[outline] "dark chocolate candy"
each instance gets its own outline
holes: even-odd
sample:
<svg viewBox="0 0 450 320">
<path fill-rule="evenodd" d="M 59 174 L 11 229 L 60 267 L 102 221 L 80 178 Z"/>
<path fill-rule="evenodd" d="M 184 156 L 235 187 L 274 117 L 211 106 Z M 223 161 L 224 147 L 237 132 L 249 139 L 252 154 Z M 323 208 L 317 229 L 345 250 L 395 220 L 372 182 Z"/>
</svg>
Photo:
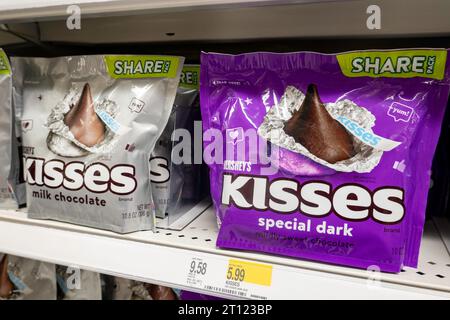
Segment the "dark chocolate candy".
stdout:
<svg viewBox="0 0 450 320">
<path fill-rule="evenodd" d="M 105 133 L 105 125 L 95 112 L 94 105 L 89 84 L 87 82 L 83 88 L 80 99 L 76 105 L 71 107 L 70 111 L 64 116 L 64 122 L 69 128 L 76 140 L 77 140 L 86 146 L 91 147 L 99 143 L 104 139 Z"/>
<path fill-rule="evenodd" d="M 329 163 L 334 163 L 351 158 L 354 154 L 352 139 L 350 135 L 341 124 L 331 117 L 320 99 L 316 85 L 310 84 L 307 89 L 304 101 L 301 106 L 285 124 L 284 131 L 295 139 L 295 141 L 301 144 L 313 154 Z"/>
<path fill-rule="evenodd" d="M 14 288 L 14 286 L 10 280 L 7 272 L 8 266 L 7 255 L 4 255 L 3 259 L 0 262 L 0 298 L 4 299 L 10 297 Z"/>
</svg>

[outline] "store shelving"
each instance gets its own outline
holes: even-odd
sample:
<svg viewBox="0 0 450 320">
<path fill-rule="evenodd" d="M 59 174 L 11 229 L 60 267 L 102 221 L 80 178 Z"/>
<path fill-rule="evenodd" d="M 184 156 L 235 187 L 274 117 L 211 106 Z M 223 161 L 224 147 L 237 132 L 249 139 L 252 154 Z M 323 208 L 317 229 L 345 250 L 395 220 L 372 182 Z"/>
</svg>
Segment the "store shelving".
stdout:
<svg viewBox="0 0 450 320">
<path fill-rule="evenodd" d="M 427 222 L 421 248 L 420 261 L 418 269 L 408 268 L 398 274 L 374 273 L 369 271 L 263 254 L 218 249 L 215 245 L 218 231 L 213 210 L 209 208 L 183 231 L 159 230 L 156 234 L 150 231 L 121 235 L 115 233 L 53 221 L 28 219 L 25 212 L 0 210 L 0 250 L 7 253 L 128 278 L 162 284 L 209 294 L 238 298 L 300 299 L 335 298 L 344 299 L 349 298 L 396 299 L 443 298 L 450 299 L 450 257 L 441 236 L 431 221 Z M 226 273 L 230 259 L 261 264 L 272 269 L 271 282 L 270 286 L 240 283 L 240 288 L 248 290 L 242 295 L 237 291 L 233 292 L 226 284 Z M 188 280 L 189 269 L 193 260 L 208 264 L 206 275 L 196 275 L 196 283 Z"/>
<path fill-rule="evenodd" d="M 23 24 L 28 24 L 28 34 L 39 33 L 39 41 L 73 43 L 114 43 L 200 41 L 274 39 L 286 38 L 349 37 L 398 37 L 450 35 L 450 20 L 448 16 L 449 4 L 447 0 L 432 0 L 428 1 L 414 0 L 385 0 L 377 1 L 382 13 L 381 29 L 370 30 L 365 23 L 368 17 L 366 11 L 373 1 L 365 0 L 351 0 L 335 1 L 325 0 L 281 1 L 255 0 L 216 0 L 212 1 L 200 0 L 151 1 L 139 0 L 87 0 L 69 1 L 65 0 L 43 1 L 18 0 L 13 2 L 7 1 L 0 2 L 0 23 L 7 23 L 11 29 L 23 28 Z M 71 30 L 66 27 L 67 9 L 68 4 L 78 4 L 81 9 L 81 30 Z M 9 38 L 2 40 L 0 37 L 0 45 L 13 40 Z"/>
<path fill-rule="evenodd" d="M 28 219 L 25 211 L 0 210 L 0 252 L 7 253 L 99 272 L 222 296 L 237 298 L 268 298 L 307 299 L 326 298 L 385 299 L 450 298 L 450 224 L 444 219 L 427 222 L 423 238 L 418 269 L 406 268 L 399 274 L 380 273 L 264 254 L 219 249 L 215 246 L 218 230 L 213 208 L 209 208 L 182 231 L 165 230 L 140 232 L 125 235 L 53 221 Z M 382 27 L 378 30 L 369 30 L 366 25 L 366 8 L 374 2 L 370 0 L 300 0 L 294 1 L 254 0 L 16 0 L 12 1 L 0 1 L 0 24 L 7 24 L 7 28 L 36 42 L 50 44 L 56 48 L 59 44 L 90 45 L 133 43 L 147 44 L 169 42 L 185 44 L 218 42 L 239 44 L 248 40 L 309 39 L 371 39 L 380 38 L 384 39 L 418 37 L 441 37 L 450 35 L 449 0 L 380 0 L 375 3 L 382 9 Z M 261 264 L 272 269 L 270 286 L 240 283 L 240 291 L 226 284 L 226 272 L 231 259 Z M 80 5 L 82 16 L 81 30 L 70 30 L 66 28 L 67 5 Z M 192 261 L 206 263 L 209 267 L 204 275 L 188 276 Z M 0 30 L 0 45 L 17 44 L 26 40 Z"/>
</svg>

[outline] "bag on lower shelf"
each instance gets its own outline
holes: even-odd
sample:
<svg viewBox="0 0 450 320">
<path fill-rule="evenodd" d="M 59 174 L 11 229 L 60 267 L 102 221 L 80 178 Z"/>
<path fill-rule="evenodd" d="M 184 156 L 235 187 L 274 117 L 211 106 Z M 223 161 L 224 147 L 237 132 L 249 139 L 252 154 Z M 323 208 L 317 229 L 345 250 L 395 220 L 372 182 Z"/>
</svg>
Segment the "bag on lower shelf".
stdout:
<svg viewBox="0 0 450 320">
<path fill-rule="evenodd" d="M 397 273 L 403 265 L 416 267 L 424 223 L 431 164 L 439 134 L 450 87 L 450 60 L 446 49 L 359 50 L 336 54 L 324 54 L 309 52 L 285 53 L 252 53 L 237 55 L 201 53 L 201 105 L 203 122 L 205 160 L 210 166 L 211 192 L 220 225 L 217 243 L 219 247 L 257 251 Z"/>
<path fill-rule="evenodd" d="M 178 300 L 178 296 L 172 288 L 164 286 L 152 284 L 148 284 L 147 287 L 149 292 L 153 299 L 154 300 Z"/>
<path fill-rule="evenodd" d="M 56 278 L 55 265 L 25 258 L 8 255 L 3 255 L 3 259 L 0 255 L 0 299 L 21 300 L 56 300 Z"/>
<path fill-rule="evenodd" d="M 145 285 L 145 283 L 137 281 L 124 278 L 101 274 L 102 282 L 102 292 L 103 300 L 153 300 L 150 294 Z"/>
<path fill-rule="evenodd" d="M 175 97 L 184 58 L 167 56 L 135 56 L 97 55 L 50 58 L 12 58 L 14 100 L 22 128 L 25 179 L 27 183 L 28 212 L 30 218 L 51 219 L 124 233 L 154 229 L 155 220 L 150 181 L 149 156 L 168 120 Z"/>
<path fill-rule="evenodd" d="M 58 297 L 61 300 L 102 300 L 102 292 L 100 274 L 95 272 L 57 265 L 56 268 L 56 275 L 59 292 Z"/>
<path fill-rule="evenodd" d="M 172 288 L 142 282 L 119 277 L 112 276 L 101 274 L 102 282 L 103 300 L 177 300 L 178 297 Z"/>
<path fill-rule="evenodd" d="M 23 176 L 21 168 L 22 162 L 19 156 L 19 144 L 18 137 L 16 133 L 16 125 L 14 113 L 14 109 L 12 105 L 12 89 L 11 70 L 8 59 L 4 51 L 0 48 L 0 208 L 7 208 L 14 209 L 25 205 L 25 185 L 23 180 Z"/>
</svg>

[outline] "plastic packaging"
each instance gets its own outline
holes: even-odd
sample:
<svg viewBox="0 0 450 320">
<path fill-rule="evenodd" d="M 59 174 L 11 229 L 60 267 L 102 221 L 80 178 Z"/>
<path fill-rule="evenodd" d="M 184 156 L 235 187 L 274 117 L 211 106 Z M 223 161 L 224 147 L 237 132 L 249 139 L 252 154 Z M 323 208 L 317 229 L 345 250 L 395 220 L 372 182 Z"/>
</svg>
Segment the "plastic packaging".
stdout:
<svg viewBox="0 0 450 320">
<path fill-rule="evenodd" d="M 25 179 L 27 183 L 27 193 L 29 218 L 52 219 L 125 233 L 153 229 L 155 221 L 150 182 L 148 157 L 168 120 L 175 97 L 184 58 L 167 56 L 102 56 L 98 55 L 51 58 L 12 58 L 14 77 L 15 102 L 22 129 Z"/>
<path fill-rule="evenodd" d="M 25 258 L 8 255 L 4 255 L 3 260 L 0 259 L 0 287 L 1 294 L 0 299 L 21 300 L 56 300 L 56 280 L 55 265 Z"/>
<path fill-rule="evenodd" d="M 56 268 L 56 278 L 58 286 L 58 299 L 63 300 L 102 300 L 102 292 L 100 274 L 95 272 L 57 265 Z"/>
<path fill-rule="evenodd" d="M 21 169 L 21 160 L 19 156 L 19 143 L 16 133 L 16 125 L 14 113 L 14 109 L 12 105 L 12 87 L 11 70 L 7 56 L 1 48 L 0 51 L 0 208 L 5 208 L 14 209 L 25 205 L 25 186 Z"/>
<path fill-rule="evenodd" d="M 176 212 L 176 208 L 180 206 L 179 202 L 183 200 L 182 195 L 184 189 L 193 189 L 192 180 L 184 179 L 184 170 L 178 167 L 182 164 L 172 161 L 172 152 L 174 148 L 173 135 L 176 130 L 188 130 L 193 128 L 193 115 L 195 111 L 194 103 L 198 100 L 198 78 L 194 79 L 188 78 L 192 81 L 186 82 L 186 74 L 193 71 L 194 66 L 190 65 L 185 65 L 182 73 L 173 108 L 168 122 L 158 141 L 155 146 L 150 159 L 151 171 L 152 191 L 156 212 L 156 216 L 160 218 L 165 218 L 166 214 L 172 217 Z M 193 166 L 193 154 L 188 160 L 187 166 Z M 196 75 L 199 75 L 199 67 L 195 66 Z M 188 131 L 193 134 L 192 130 Z"/>
<path fill-rule="evenodd" d="M 210 167 L 211 191 L 220 226 L 217 243 L 219 247 L 257 251 L 365 268 L 373 267 L 383 271 L 399 272 L 403 265 L 416 267 L 423 228 L 432 160 L 440 130 L 450 85 L 448 51 L 444 49 L 407 49 L 379 51 L 360 51 L 331 54 L 303 52 L 281 54 L 264 52 L 235 55 L 203 53 L 201 59 L 201 104 L 204 134 L 205 159 Z M 219 147 L 218 140 L 224 141 Z"/>
</svg>

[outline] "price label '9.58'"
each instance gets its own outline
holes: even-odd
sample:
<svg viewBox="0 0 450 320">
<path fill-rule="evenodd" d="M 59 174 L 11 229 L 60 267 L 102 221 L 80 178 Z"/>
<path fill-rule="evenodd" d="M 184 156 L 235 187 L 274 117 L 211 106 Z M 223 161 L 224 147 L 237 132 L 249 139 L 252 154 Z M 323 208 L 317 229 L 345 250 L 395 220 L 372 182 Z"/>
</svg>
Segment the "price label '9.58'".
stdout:
<svg viewBox="0 0 450 320">
<path fill-rule="evenodd" d="M 190 265 L 189 272 L 190 273 L 205 275 L 207 270 L 207 263 L 205 262 L 200 261 L 192 260 Z"/>
</svg>

